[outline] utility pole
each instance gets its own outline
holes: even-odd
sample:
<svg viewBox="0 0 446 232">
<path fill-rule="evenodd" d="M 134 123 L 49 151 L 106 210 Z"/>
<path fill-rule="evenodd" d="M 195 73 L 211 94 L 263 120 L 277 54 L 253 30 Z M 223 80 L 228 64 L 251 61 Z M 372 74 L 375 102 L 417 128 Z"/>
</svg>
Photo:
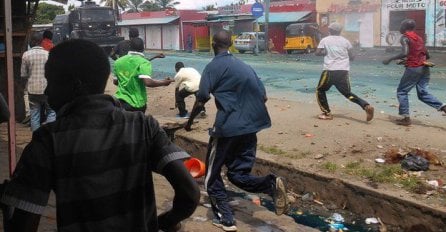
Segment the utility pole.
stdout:
<svg viewBox="0 0 446 232">
<path fill-rule="evenodd" d="M 270 4 L 270 0 L 265 0 L 265 24 L 264 28 L 265 34 L 265 50 L 270 53 L 268 45 L 269 37 L 268 33 L 269 29 L 268 27 L 269 25 L 269 18 Z"/>
</svg>

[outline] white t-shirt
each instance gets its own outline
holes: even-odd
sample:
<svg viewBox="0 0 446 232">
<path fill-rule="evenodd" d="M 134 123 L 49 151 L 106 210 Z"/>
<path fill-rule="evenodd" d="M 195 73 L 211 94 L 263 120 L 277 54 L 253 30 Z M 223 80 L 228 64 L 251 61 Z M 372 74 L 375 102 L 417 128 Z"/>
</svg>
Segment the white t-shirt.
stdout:
<svg viewBox="0 0 446 232">
<path fill-rule="evenodd" d="M 174 77 L 175 81 L 175 88 L 179 88 L 179 90 L 185 89 L 186 91 L 190 92 L 194 92 L 198 91 L 201 77 L 201 75 L 196 69 L 188 67 L 182 67 Z"/>
<path fill-rule="evenodd" d="M 348 40 L 341 36 L 334 36 L 330 35 L 322 39 L 319 44 L 317 48 L 324 48 L 328 54 L 324 58 L 324 63 L 323 70 L 331 70 L 329 71 L 338 70 L 345 70 L 349 71 L 350 70 L 348 50 L 352 48 L 351 44 Z"/>
</svg>

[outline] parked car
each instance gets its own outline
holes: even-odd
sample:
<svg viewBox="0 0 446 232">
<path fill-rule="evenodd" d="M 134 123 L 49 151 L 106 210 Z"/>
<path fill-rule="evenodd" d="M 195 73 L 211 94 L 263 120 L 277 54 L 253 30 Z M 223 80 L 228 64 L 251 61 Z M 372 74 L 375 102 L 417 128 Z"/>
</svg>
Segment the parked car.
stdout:
<svg viewBox="0 0 446 232">
<path fill-rule="evenodd" d="M 256 44 L 256 39 L 258 34 L 259 42 L 258 40 L 259 51 L 264 51 L 266 47 L 265 38 L 265 33 L 263 32 L 241 32 L 235 40 L 234 44 L 236 49 L 241 53 L 243 53 L 247 51 L 252 51 L 254 52 Z"/>
</svg>

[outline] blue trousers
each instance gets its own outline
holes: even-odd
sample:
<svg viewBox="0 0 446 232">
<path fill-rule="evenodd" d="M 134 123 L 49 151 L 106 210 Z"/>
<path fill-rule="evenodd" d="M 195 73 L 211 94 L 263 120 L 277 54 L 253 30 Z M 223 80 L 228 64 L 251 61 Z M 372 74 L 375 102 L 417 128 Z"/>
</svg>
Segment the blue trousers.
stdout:
<svg viewBox="0 0 446 232">
<path fill-rule="evenodd" d="M 397 96 L 399 103 L 399 115 L 407 117 L 410 115 L 408 94 L 415 85 L 416 87 L 418 99 L 430 106 L 438 110 L 439 110 L 445 105 L 441 102 L 434 96 L 428 92 L 428 86 L 430 78 L 430 71 L 428 67 L 421 66 L 419 67 L 415 67 L 413 68 L 407 67 L 400 81 L 399 85 L 397 89 Z"/>
<path fill-rule="evenodd" d="M 41 118 L 42 112 L 40 111 L 44 110 L 45 112 L 46 118 L 44 122 L 44 123 L 48 123 L 52 122 L 56 120 L 56 112 L 50 108 L 50 107 L 47 101 L 47 96 L 42 94 L 29 94 L 30 119 L 30 123 L 31 129 L 33 132 L 38 129 L 41 125 Z"/>
<path fill-rule="evenodd" d="M 221 169 L 224 164 L 227 168 L 227 176 L 230 182 L 239 188 L 248 192 L 272 194 L 275 177 L 272 173 L 262 177 L 250 175 L 251 171 L 256 159 L 256 155 L 257 137 L 255 133 L 237 136 L 218 138 L 212 137 L 210 138 L 206 160 L 206 168 L 205 187 L 210 198 L 213 212 L 215 217 L 220 220 L 229 223 L 233 223 L 233 218 L 232 211 L 228 203 L 228 196 L 221 175 Z"/>
</svg>

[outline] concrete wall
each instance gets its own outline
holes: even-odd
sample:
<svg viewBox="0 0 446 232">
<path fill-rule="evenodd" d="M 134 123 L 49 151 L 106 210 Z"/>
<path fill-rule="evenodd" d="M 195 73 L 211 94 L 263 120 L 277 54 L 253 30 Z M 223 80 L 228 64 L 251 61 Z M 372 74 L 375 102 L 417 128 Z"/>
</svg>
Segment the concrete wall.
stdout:
<svg viewBox="0 0 446 232">
<path fill-rule="evenodd" d="M 344 27 L 342 35 L 346 37 L 352 44 L 362 47 L 369 47 L 380 46 L 381 29 L 379 1 L 368 1 L 365 3 L 358 1 L 358 3 L 350 3 L 352 0 L 318 0 L 316 3 L 316 9 L 318 14 L 317 19 L 321 32 L 326 35 L 328 34 L 328 25 L 333 22 L 341 23 Z"/>
</svg>

